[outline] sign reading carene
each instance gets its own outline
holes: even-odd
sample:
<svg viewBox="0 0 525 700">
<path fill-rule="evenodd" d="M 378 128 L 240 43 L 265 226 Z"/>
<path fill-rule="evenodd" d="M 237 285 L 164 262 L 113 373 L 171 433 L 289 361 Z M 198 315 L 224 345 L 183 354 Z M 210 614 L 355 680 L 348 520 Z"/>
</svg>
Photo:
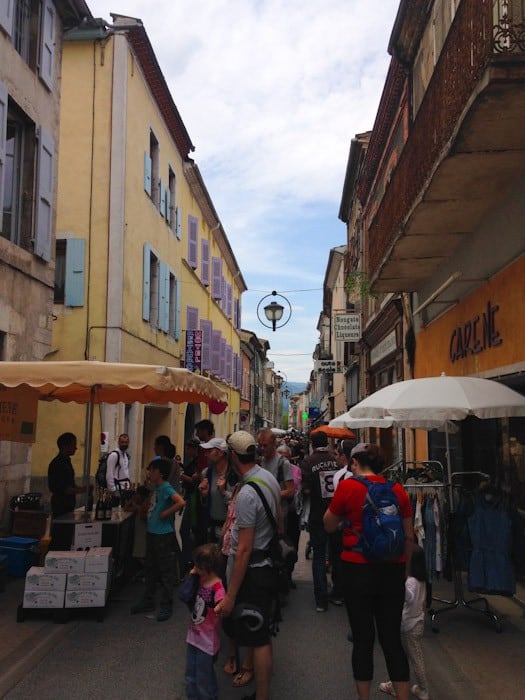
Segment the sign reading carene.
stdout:
<svg viewBox="0 0 525 700">
<path fill-rule="evenodd" d="M 452 362 L 465 358 L 470 354 L 477 354 L 486 349 L 500 345 L 503 341 L 496 327 L 496 314 L 499 310 L 499 305 L 493 305 L 490 301 L 487 304 L 486 309 L 482 314 L 478 314 L 453 330 L 450 340 L 449 349 L 449 357 Z"/>
</svg>

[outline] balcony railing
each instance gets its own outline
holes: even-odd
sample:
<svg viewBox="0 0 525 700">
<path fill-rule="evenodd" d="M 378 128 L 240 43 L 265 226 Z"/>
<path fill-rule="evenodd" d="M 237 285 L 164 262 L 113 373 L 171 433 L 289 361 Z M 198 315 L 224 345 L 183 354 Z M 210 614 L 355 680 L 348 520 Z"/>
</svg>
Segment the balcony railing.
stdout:
<svg viewBox="0 0 525 700">
<path fill-rule="evenodd" d="M 397 164 L 374 217 L 368 228 L 368 243 L 369 277 L 373 282 L 397 233 L 401 230 L 406 217 L 420 194 L 422 185 L 430 176 L 433 168 L 449 144 L 459 121 L 488 66 L 502 61 L 521 61 L 525 56 L 525 0 L 461 0 L 430 82 Z M 373 134 L 369 150 L 373 149 Z"/>
<path fill-rule="evenodd" d="M 493 48 L 495 53 L 504 54 L 510 54 L 525 53 L 525 0 L 495 0 L 493 8 Z"/>
</svg>

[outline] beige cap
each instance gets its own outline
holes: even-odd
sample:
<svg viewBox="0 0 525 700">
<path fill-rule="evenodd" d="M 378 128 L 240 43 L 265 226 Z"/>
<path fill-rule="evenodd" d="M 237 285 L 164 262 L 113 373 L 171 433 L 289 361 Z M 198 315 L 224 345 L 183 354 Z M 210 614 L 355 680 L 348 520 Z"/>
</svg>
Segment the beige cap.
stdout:
<svg viewBox="0 0 525 700">
<path fill-rule="evenodd" d="M 231 434 L 227 439 L 228 446 L 236 453 L 240 455 L 249 455 L 253 454 L 255 457 L 256 449 L 256 442 L 254 437 L 247 431 L 240 430 Z"/>
</svg>

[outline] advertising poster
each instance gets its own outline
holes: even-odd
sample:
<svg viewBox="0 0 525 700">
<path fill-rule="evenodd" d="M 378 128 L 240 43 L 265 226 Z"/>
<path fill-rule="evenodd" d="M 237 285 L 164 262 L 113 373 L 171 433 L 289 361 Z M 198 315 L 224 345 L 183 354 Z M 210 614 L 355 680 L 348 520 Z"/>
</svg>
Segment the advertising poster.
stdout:
<svg viewBox="0 0 525 700">
<path fill-rule="evenodd" d="M 36 435 L 36 424 L 38 399 L 35 391 L 27 387 L 8 388 L 0 387 L 0 440 L 27 443 L 34 443 Z"/>
</svg>

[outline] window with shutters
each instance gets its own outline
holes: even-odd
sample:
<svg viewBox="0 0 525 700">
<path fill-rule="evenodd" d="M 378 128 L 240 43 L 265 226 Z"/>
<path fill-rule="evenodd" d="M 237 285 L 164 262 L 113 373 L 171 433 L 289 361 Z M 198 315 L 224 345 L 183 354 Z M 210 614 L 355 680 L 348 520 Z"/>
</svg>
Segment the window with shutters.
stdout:
<svg viewBox="0 0 525 700">
<path fill-rule="evenodd" d="M 55 269 L 54 303 L 72 307 L 80 307 L 84 305 L 85 252 L 85 239 L 57 239 L 56 244 Z"/>
<path fill-rule="evenodd" d="M 186 330 L 199 330 L 199 325 L 198 321 L 199 317 L 199 311 L 197 307 L 188 306 L 186 310 Z"/>
<path fill-rule="evenodd" d="M 174 274 L 170 270 L 169 277 L 169 334 L 175 338 L 175 340 L 180 340 L 180 290 L 178 281 Z"/>
<path fill-rule="evenodd" d="M 216 300 L 220 300 L 222 296 L 222 258 L 212 257 L 212 298 Z"/>
<path fill-rule="evenodd" d="M 203 370 L 211 370 L 212 368 L 211 356 L 212 348 L 212 331 L 213 329 L 212 322 L 201 318 L 200 324 L 200 328 L 202 332 L 202 350 L 201 361 Z"/>
<path fill-rule="evenodd" d="M 0 235 L 23 248 L 32 250 L 34 236 L 33 219 L 35 211 L 34 204 L 37 182 L 35 164 L 37 160 L 37 144 L 35 124 L 18 107 L 8 96 L 5 87 L 0 82 Z"/>
<path fill-rule="evenodd" d="M 201 281 L 204 286 L 209 286 L 210 280 L 210 244 L 208 240 L 203 238 L 201 242 Z"/>
<path fill-rule="evenodd" d="M 189 265 L 195 270 L 197 267 L 197 260 L 198 252 L 197 254 L 198 238 L 198 222 L 196 218 L 190 215 L 188 217 L 188 245 L 187 260 Z"/>
<path fill-rule="evenodd" d="M 221 342 L 221 335 L 222 335 L 220 330 L 212 330 L 211 360 L 211 370 L 213 374 L 218 376 L 220 371 L 220 364 Z"/>
<path fill-rule="evenodd" d="M 171 230 L 177 235 L 176 199 L 176 176 L 171 167 L 169 168 L 168 179 L 167 206 L 166 208 L 168 224 Z"/>
<path fill-rule="evenodd" d="M 150 131 L 150 141 L 149 152 L 144 153 L 144 189 L 149 196 L 156 207 L 161 209 L 161 201 L 160 192 L 161 188 L 159 167 L 160 155 L 160 150 L 159 143 L 153 131 Z"/>
</svg>

